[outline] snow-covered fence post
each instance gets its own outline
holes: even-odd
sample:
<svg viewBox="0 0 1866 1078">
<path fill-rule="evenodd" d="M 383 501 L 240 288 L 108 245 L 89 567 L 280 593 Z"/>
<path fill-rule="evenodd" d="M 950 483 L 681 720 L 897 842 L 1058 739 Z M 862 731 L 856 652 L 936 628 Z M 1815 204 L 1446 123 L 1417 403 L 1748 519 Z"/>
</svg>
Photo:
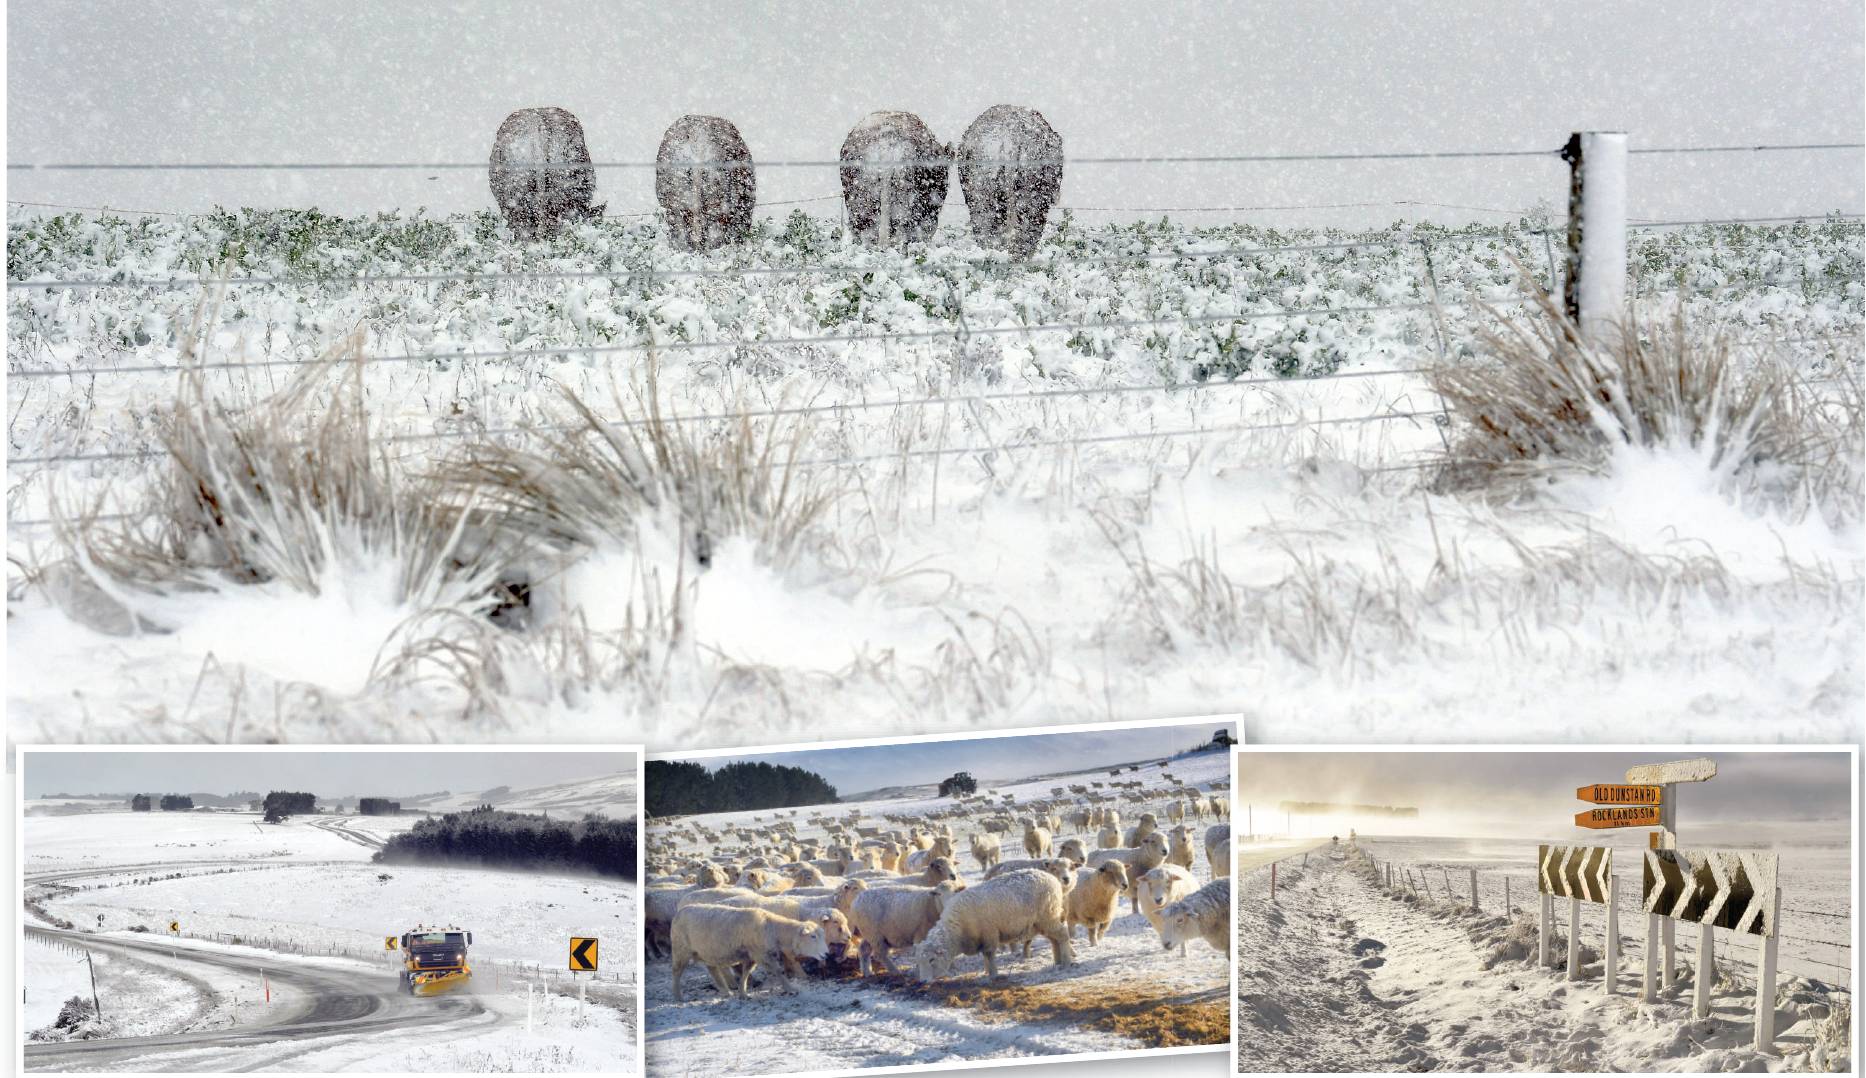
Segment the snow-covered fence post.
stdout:
<svg viewBox="0 0 1866 1078">
<path fill-rule="evenodd" d="M 1658 982 L 1658 947 L 1661 935 L 1660 921 L 1663 919 L 1656 913 L 1647 913 L 1646 921 L 1645 961 L 1641 995 L 1641 1000 L 1648 1003 L 1656 1000 Z"/>
<path fill-rule="evenodd" d="M 1476 869 L 1472 867 L 1469 871 L 1470 908 L 1475 912 L 1479 910 L 1478 888 L 1477 873 Z"/>
<path fill-rule="evenodd" d="M 1571 167 L 1570 207 L 1567 240 L 1568 271 L 1563 290 L 1564 307 L 1585 338 L 1599 343 L 1615 330 L 1623 315 L 1627 261 L 1626 210 L 1627 184 L 1627 136 L 1625 132 L 1575 132 L 1561 153 Z"/>
<path fill-rule="evenodd" d="M 1758 944 L 1758 972 L 1756 990 L 1756 1017 L 1753 1047 L 1760 1052 L 1772 1049 L 1775 1029 L 1775 1002 L 1778 953 L 1778 931 L 1780 908 L 1780 891 L 1775 889 L 1772 881 L 1767 930 Z"/>
<path fill-rule="evenodd" d="M 1506 874 L 1503 881 L 1504 883 L 1504 914 L 1507 920 L 1511 916 L 1512 910 L 1510 894 L 1510 879 Z"/>
<path fill-rule="evenodd" d="M 1703 1018 L 1710 1014 L 1710 1002 L 1711 986 L 1715 978 L 1715 961 L 1713 929 L 1710 923 L 1699 923 L 1698 964 L 1694 974 L 1693 1009 L 1694 1017 Z"/>
<path fill-rule="evenodd" d="M 1273 861 L 1271 864 L 1269 899 L 1273 904 L 1276 898 L 1277 878 L 1277 863 Z"/>
<path fill-rule="evenodd" d="M 1580 926 L 1581 904 L 1579 895 L 1570 895 L 1569 932 L 1566 980 L 1573 981 L 1579 979 L 1580 955 Z"/>
<path fill-rule="evenodd" d="M 1606 921 L 1606 938 L 1604 976 L 1605 990 L 1608 995 L 1616 994 L 1620 955 L 1618 889 L 1618 877 L 1610 877 L 1608 881 L 1608 895 Z"/>
</svg>

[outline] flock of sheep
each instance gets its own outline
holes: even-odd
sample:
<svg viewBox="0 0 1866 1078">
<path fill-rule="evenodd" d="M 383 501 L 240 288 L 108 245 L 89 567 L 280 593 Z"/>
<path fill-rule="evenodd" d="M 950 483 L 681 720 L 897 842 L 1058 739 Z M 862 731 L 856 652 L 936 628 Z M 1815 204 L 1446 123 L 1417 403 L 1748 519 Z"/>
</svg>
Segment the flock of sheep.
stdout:
<svg viewBox="0 0 1866 1078">
<path fill-rule="evenodd" d="M 941 143 L 917 116 L 901 111 L 874 112 L 855 125 L 842 144 L 839 159 L 845 214 L 852 233 L 863 242 L 883 247 L 930 238 L 947 195 L 951 168 L 956 163 L 974 234 L 980 243 L 1025 258 L 1034 251 L 1061 189 L 1062 139 L 1039 112 L 1022 106 L 996 105 L 975 118 L 956 149 Z M 749 234 L 756 201 L 756 174 L 751 152 L 734 124 L 719 117 L 686 115 L 669 127 L 657 152 L 655 192 L 675 245 L 702 252 L 743 241 Z M 517 236 L 527 239 L 555 234 L 566 222 L 599 217 L 606 207 L 594 204 L 595 172 L 579 120 L 562 108 L 546 107 L 514 111 L 498 128 L 489 162 L 489 180 L 495 200 Z"/>
<path fill-rule="evenodd" d="M 1038 936 L 1048 941 L 1055 966 L 1072 965 L 1078 926 L 1085 944 L 1097 945 L 1116 919 L 1123 899 L 1152 926 L 1163 949 L 1182 951 L 1194 939 L 1230 954 L 1230 801 L 1177 785 L 1172 788 L 1147 792 L 1136 782 L 1055 787 L 1048 798 L 1019 805 L 1011 794 L 978 794 L 924 815 L 870 818 L 857 806 L 835 815 L 814 811 L 799 824 L 797 809 L 756 817 L 751 825 L 714 828 L 694 818 L 657 821 L 648 828 L 648 882 L 644 896 L 644 944 L 649 960 L 671 958 L 673 999 L 683 1000 L 683 974 L 694 962 L 706 967 L 721 996 L 749 997 L 754 970 L 788 993 L 807 971 L 899 974 L 896 952 L 905 952 L 920 982 L 950 977 L 963 959 L 980 955 L 986 976 L 996 978 L 999 950 L 1018 947 L 1026 960 Z M 1201 840 L 1213 878 L 1202 885 L 1193 873 L 1195 827 L 1208 816 Z M 955 853 L 962 832 L 977 880 L 967 880 Z M 1131 825 L 1124 825 L 1119 804 L 1145 809 Z"/>
</svg>

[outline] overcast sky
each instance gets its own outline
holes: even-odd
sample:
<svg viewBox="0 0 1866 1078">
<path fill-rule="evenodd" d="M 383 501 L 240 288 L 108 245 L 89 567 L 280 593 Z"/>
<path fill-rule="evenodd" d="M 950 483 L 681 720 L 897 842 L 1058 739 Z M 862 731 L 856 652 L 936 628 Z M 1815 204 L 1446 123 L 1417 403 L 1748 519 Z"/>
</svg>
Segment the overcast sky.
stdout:
<svg viewBox="0 0 1866 1078">
<path fill-rule="evenodd" d="M 32 752 L 23 756 L 22 785 L 27 798 L 57 793 L 192 792 L 220 794 L 283 788 L 307 790 L 328 798 L 361 795 L 410 795 L 444 790 L 475 793 L 502 785 L 524 788 L 620 773 L 634 774 L 634 755 L 576 750 L 533 752 L 502 749 L 483 751 L 229 751 Z"/>
<path fill-rule="evenodd" d="M 1590 806 L 1575 799 L 1576 788 L 1597 783 L 1622 783 L 1630 766 L 1703 756 L 1715 759 L 1719 773 L 1710 781 L 1677 787 L 1680 814 L 1695 822 L 1719 822 L 1847 819 L 1850 812 L 1850 761 L 1846 752 L 1678 753 L 1643 751 L 1629 753 L 1536 751 L 1484 753 L 1336 752 L 1310 753 L 1245 752 L 1236 777 L 1240 800 L 1272 814 L 1283 799 L 1417 807 L 1427 819 L 1471 814 L 1542 822 L 1557 831 Z M 1270 819 L 1280 827 L 1280 814 Z"/>
<path fill-rule="evenodd" d="M 707 758 L 695 761 L 711 769 L 736 760 L 758 760 L 780 765 L 800 767 L 821 774 L 844 796 L 879 788 L 938 782 L 959 771 L 969 771 L 983 783 L 1022 779 L 1036 775 L 1159 758 L 1209 742 L 1215 729 L 1227 728 L 1236 734 L 1236 723 L 1216 720 L 1141 729 L 986 738 L 898 745 Z"/>
<path fill-rule="evenodd" d="M 947 142 L 992 103 L 1023 103 L 1046 113 L 1072 157 L 1101 156 L 1554 148 L 1575 128 L 1628 129 L 1635 146 L 1861 141 L 1863 4 L 1828 0 L 1567 1 L 1255 3 L 947 0 L 939 4 L 566 2 L 420 4 L 380 1 L 20 0 L 8 5 L 8 155 L 13 162 L 484 161 L 499 121 L 516 107 L 557 104 L 579 115 L 598 160 L 650 161 L 666 125 L 687 111 L 733 119 L 760 160 L 833 158 L 850 125 L 877 108 L 914 110 Z M 1064 205 L 1158 207 L 1419 200 L 1512 210 L 1565 199 L 1565 167 L 1552 158 L 1431 162 L 1070 166 L 1064 180 Z M 424 205 L 449 210 L 492 206 L 483 172 L 9 173 L 9 199 L 190 211 L 221 205 L 312 205 L 342 212 Z M 1675 217 L 1858 211 L 1862 200 L 1862 155 L 1846 152 L 1635 158 L 1629 202 L 1635 215 Z M 1381 224 L 1403 214 L 1449 221 L 1500 218 L 1475 211 L 1386 207 L 1218 214 L 1278 224 Z M 760 201 L 835 194 L 833 169 L 762 169 Z M 651 173 L 608 169 L 598 181 L 611 213 L 652 210 Z M 956 184 L 945 220 L 965 219 Z"/>
</svg>

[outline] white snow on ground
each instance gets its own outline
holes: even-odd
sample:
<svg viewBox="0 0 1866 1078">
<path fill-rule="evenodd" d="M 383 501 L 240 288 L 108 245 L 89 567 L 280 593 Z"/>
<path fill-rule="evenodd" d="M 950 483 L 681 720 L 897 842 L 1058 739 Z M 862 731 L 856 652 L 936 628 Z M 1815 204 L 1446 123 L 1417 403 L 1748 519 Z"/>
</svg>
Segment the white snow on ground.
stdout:
<svg viewBox="0 0 1866 1078">
<path fill-rule="evenodd" d="M 866 981 L 854 973 L 800 979 L 798 995 L 785 996 L 755 983 L 751 1001 L 720 999 L 701 967 L 687 969 L 684 1003 L 673 1002 L 669 961 L 650 962 L 647 972 L 647 1064 L 658 1072 L 683 1075 L 766 1073 L 987 1060 L 1223 1042 L 1229 1037 L 1229 961 L 1224 953 L 1195 941 L 1184 954 L 1166 952 L 1150 923 L 1123 904 L 1113 927 L 1097 946 L 1075 936 L 1076 966 L 1056 969 L 1046 943 L 1037 941 L 1027 961 L 1014 949 L 999 955 L 1000 981 L 988 982 L 979 958 L 961 959 L 952 978 L 922 986 L 913 977 L 910 950 L 894 953 L 901 976 L 878 975 Z M 1229 788 L 1232 755 L 1208 752 L 1144 765 L 1121 776 L 1160 791 L 1162 770 L 1208 794 Z M 799 835 L 805 839 L 824 835 L 804 821 L 815 811 L 842 817 L 856 811 L 877 825 L 886 817 L 912 818 L 951 809 L 954 802 L 929 795 L 856 802 L 795 811 Z M 1105 768 L 1004 783 L 981 783 L 979 794 L 1013 794 L 1021 804 L 1049 798 L 1055 786 L 1109 778 Z M 714 830 L 759 827 L 771 812 L 739 812 L 675 818 Z M 969 882 L 981 877 L 966 845 L 973 826 L 954 819 L 956 862 Z M 1203 884 L 1213 877 L 1202 846 L 1209 819 L 1192 825 L 1195 877 Z M 1129 827 L 1142 810 L 1158 809 L 1165 828 L 1164 802 L 1123 803 L 1118 805 Z M 1020 834 L 1004 835 L 1004 857 L 1021 857 Z M 1095 849 L 1094 833 L 1078 835 L 1066 827 L 1055 841 L 1078 836 Z"/>
<path fill-rule="evenodd" d="M 23 940 L 24 997 L 22 1030 L 29 1033 L 49 1025 L 56 1020 L 65 1001 L 75 995 L 90 1000 L 92 988 L 82 950 L 28 937 Z"/>
<path fill-rule="evenodd" d="M 374 847 L 345 831 L 372 838 L 414 825 L 418 817 L 295 817 L 279 825 L 256 825 L 257 815 L 236 812 L 140 813 L 119 811 L 25 818 L 23 836 L 28 900 L 36 922 L 65 922 L 94 932 L 108 1036 L 219 1030 L 252 1023 L 300 1003 L 290 985 L 273 979 L 269 1005 L 259 977 L 190 960 L 190 955 L 241 954 L 263 958 L 286 970 L 307 964 L 355 975 L 358 986 L 385 996 L 396 993 L 396 968 L 382 941 L 420 923 L 456 923 L 474 932 L 472 993 L 488 1010 L 471 1024 L 334 1036 L 255 1057 L 248 1048 L 163 1049 L 167 1064 L 315 1070 L 331 1067 L 386 1071 L 423 1069 L 634 1070 L 637 942 L 635 885 L 617 880 L 368 862 Z M 591 982 L 587 1011 L 555 995 L 575 991 L 565 967 L 570 936 L 598 936 L 603 942 L 601 979 Z M 173 957 L 128 956 L 109 950 L 109 940 L 166 940 Z M 606 782 L 582 799 L 592 806 L 612 804 L 617 786 Z M 537 987 L 532 1035 L 525 1035 L 525 984 Z M 28 978 L 28 993 L 36 993 L 34 981 L 56 967 L 42 962 Z M 561 804 L 573 800 L 569 785 L 556 789 Z M 46 992 L 66 991 L 67 971 Z M 165 932 L 171 918 L 182 925 L 179 938 Z"/>
<path fill-rule="evenodd" d="M 1739 511 L 1674 454 L 1628 456 L 1609 480 L 1565 482 L 1508 505 L 1433 491 L 1415 466 L 1444 448 L 1432 414 L 1437 399 L 1411 370 L 1438 355 L 1441 326 L 1427 309 L 1253 317 L 1270 311 L 1430 301 L 1416 230 L 1396 227 L 1346 249 L 1114 264 L 1073 258 L 1341 240 L 1254 230 L 1055 226 L 1032 266 L 1007 270 L 952 233 L 913 256 L 849 247 L 819 223 L 767 228 L 745 249 L 702 257 L 667 250 L 652 226 L 591 225 L 529 248 L 508 242 L 489 217 L 359 220 L 275 214 L 165 222 L 10 221 L 22 277 L 187 273 L 231 256 L 238 272 L 332 274 L 614 265 L 684 270 L 830 265 L 804 275 L 233 287 L 212 357 L 306 358 L 360 323 L 374 355 L 911 332 L 932 339 L 664 351 L 657 381 L 665 409 L 686 416 L 796 404 L 835 405 L 798 436 L 797 457 L 836 501 L 795 551 L 726 536 L 703 570 L 652 523 L 629 542 L 591 551 L 540 594 L 539 626 L 466 647 L 446 622 L 386 600 L 380 566 L 356 569 L 310 603 L 267 584 L 155 604 L 170 632 L 118 637 L 76 621 L 55 586 L 13 588 L 9 658 L 14 739 L 640 739 L 720 745 L 1241 709 L 1252 740 L 1575 739 L 1622 734 L 1613 716 L 1640 713 L 1651 730 L 1746 738 L 1824 740 L 1850 738 L 1861 714 L 1863 541 L 1856 512 L 1831 521 Z M 1640 314 L 1657 319 L 1675 306 L 1820 378 L 1858 370 L 1863 288 L 1856 222 L 1635 234 L 1630 262 Z M 365 377 L 379 435 L 422 435 L 392 447 L 400 467 L 419 473 L 469 433 L 554 421 L 552 382 L 572 388 L 614 419 L 613 387 L 641 380 L 641 355 L 605 352 L 520 359 L 373 363 Z M 15 372 L 172 364 L 196 297 L 187 289 L 10 293 L 8 362 Z M 14 453 L 142 451 L 175 378 L 168 372 L 14 380 Z M 1431 233 L 1447 355 L 1474 360 L 1473 334 L 1519 289 L 1513 258 L 1544 267 L 1543 237 L 1520 225 L 1493 235 Z M 124 507 L 152 472 L 147 460 L 12 469 L 8 505 L 17 518 L 45 517 L 52 493 Z M 42 569 L 61 557 L 45 527 L 9 528 L 16 564 Z M 1032 325 L 1209 316 L 1217 322 L 1049 333 Z M 211 378 L 260 392 L 288 372 L 262 368 Z M 1207 388 L 1166 393 L 1081 392 L 1196 379 Z M 450 663 L 393 664 L 400 654 L 447 655 Z M 868 407 L 931 396 L 955 403 Z M 901 453 L 999 446 L 933 457 Z"/>
<path fill-rule="evenodd" d="M 1847 1070 L 1852 993 L 1795 964 L 1786 941 L 1777 995 L 1777 1053 L 1752 1051 L 1754 938 L 1732 945 L 1728 933 L 1718 933 L 1719 968 L 1709 1018 L 1691 1018 L 1692 930 L 1678 930 L 1686 974 L 1651 1005 L 1636 1000 L 1643 961 L 1643 918 L 1623 913 L 1620 994 L 1603 993 L 1602 907 L 1584 907 L 1582 977 L 1570 983 L 1564 969 L 1535 966 L 1534 892 L 1523 893 L 1535 841 L 1519 841 L 1514 859 L 1492 859 L 1503 843 L 1434 839 L 1367 840 L 1280 862 L 1276 903 L 1268 900 L 1269 869 L 1260 868 L 1239 878 L 1239 1066 L 1247 1073 L 1296 1069 L 1399 1070 L 1610 1070 L 1614 1071 Z M 1783 849 L 1785 904 L 1850 913 L 1846 849 L 1823 846 Z M 1387 861 L 1419 871 L 1433 897 L 1378 886 Z M 1481 913 L 1467 907 L 1468 863 L 1494 879 L 1480 894 Z M 1514 922 L 1501 915 L 1500 875 L 1514 872 Z M 1445 898 L 1429 865 L 1452 866 L 1452 899 Z M 1566 904 L 1558 901 L 1558 961 L 1565 964 Z"/>
</svg>

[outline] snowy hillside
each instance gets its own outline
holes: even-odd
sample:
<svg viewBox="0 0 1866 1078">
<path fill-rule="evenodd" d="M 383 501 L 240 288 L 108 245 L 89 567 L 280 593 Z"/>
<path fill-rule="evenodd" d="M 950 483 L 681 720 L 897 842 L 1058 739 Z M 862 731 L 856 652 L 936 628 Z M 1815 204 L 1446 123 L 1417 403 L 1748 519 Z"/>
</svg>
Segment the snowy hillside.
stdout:
<svg viewBox="0 0 1866 1078">
<path fill-rule="evenodd" d="M 12 620 L 8 706 L 16 738 L 630 739 L 717 745 L 1240 709 L 1253 740 L 1418 737 L 1495 738 L 1580 738 L 1617 732 L 1607 713 L 1689 723 L 1697 735 L 1802 738 L 1850 737 L 1860 712 L 1862 546 L 1857 498 L 1739 503 L 1724 476 L 1693 451 L 1627 451 L 1604 469 L 1497 495 L 1436 482 L 1449 439 L 1422 365 L 1485 363 L 1476 333 L 1522 313 L 1525 285 L 1546 284 L 1554 252 L 1537 219 L 1493 230 L 1401 226 L 1368 234 L 1055 222 L 1030 264 L 1010 266 L 953 228 L 913 253 L 867 250 L 816 218 L 761 225 L 747 246 L 701 256 L 672 250 L 650 224 L 590 223 L 547 243 L 515 245 L 492 216 L 335 218 L 307 211 L 204 215 L 175 221 L 12 216 L 8 268 L 15 281 L 230 274 L 198 381 L 174 373 L 201 295 L 189 286 L 10 291 Z M 1725 333 L 1742 363 L 1786 363 L 1841 426 L 1820 436 L 1844 465 L 1856 456 L 1863 269 L 1858 221 L 1637 231 L 1630 251 L 1636 312 L 1655 327 L 1682 308 L 1695 330 Z M 385 507 L 331 541 L 288 546 L 257 583 L 196 559 L 162 523 L 181 493 L 150 519 L 167 408 L 186 389 L 194 417 L 268 398 L 355 328 L 367 366 L 323 369 L 283 405 L 292 439 L 318 438 Z M 470 498 L 513 526 L 489 549 L 445 524 Z M 621 447 L 597 437 L 560 389 L 620 427 Z M 524 625 L 486 607 L 526 585 Z M 96 511 L 104 518 L 72 529 L 39 522 Z M 357 424 L 377 441 L 352 459 Z M 105 574 L 76 571 L 78 546 Z"/>
<path fill-rule="evenodd" d="M 412 825 L 417 817 L 295 817 L 279 825 L 262 825 L 251 813 L 92 813 L 77 816 L 27 817 L 24 832 L 27 919 L 36 957 L 27 969 L 27 999 L 70 994 L 70 971 L 57 960 L 89 951 L 97 955 L 104 1016 L 91 1035 L 166 1037 L 161 1043 L 66 1047 L 67 1036 L 46 1036 L 28 1066 L 147 1070 L 179 1058 L 193 1058 L 203 1068 L 420 1070 L 633 1070 L 635 1054 L 637 888 L 618 880 L 369 862 L 385 834 Z M 397 993 L 398 958 L 382 941 L 420 924 L 456 924 L 473 931 L 471 991 L 421 1009 Z M 605 943 L 600 977 L 589 985 L 591 1007 L 578 1010 L 565 959 L 571 936 L 596 936 Z M 277 1051 L 255 1054 L 237 1032 L 254 1024 L 279 1024 Z M 354 1028 L 307 1020 L 339 1011 L 331 998 L 348 993 L 367 1001 L 350 1007 Z M 545 991 L 526 1034 L 527 984 Z M 46 1027 L 36 1001 L 26 1032 Z"/>
</svg>

